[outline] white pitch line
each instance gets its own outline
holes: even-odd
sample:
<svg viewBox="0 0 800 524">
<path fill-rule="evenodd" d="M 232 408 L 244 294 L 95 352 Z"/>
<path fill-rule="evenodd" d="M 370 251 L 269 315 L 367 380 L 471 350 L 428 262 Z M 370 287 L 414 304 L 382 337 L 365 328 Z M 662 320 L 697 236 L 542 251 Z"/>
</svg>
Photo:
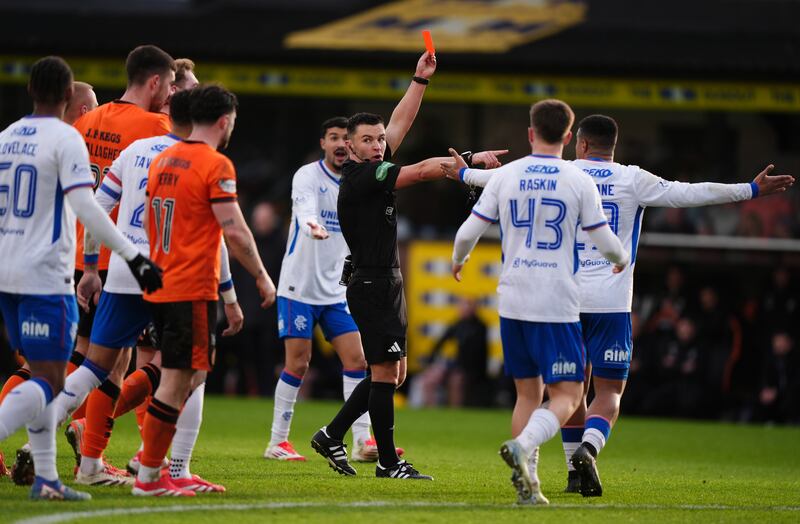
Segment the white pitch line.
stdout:
<svg viewBox="0 0 800 524">
<path fill-rule="evenodd" d="M 273 509 L 286 509 L 328 507 L 341 508 L 400 507 L 418 507 L 488 509 L 509 509 L 513 508 L 528 509 L 529 507 L 512 504 L 479 504 L 422 502 L 357 501 L 344 503 L 298 502 L 276 502 L 249 504 L 208 504 L 196 505 L 192 504 L 165 506 L 126 508 L 115 508 L 69 512 L 39 516 L 18 520 L 13 524 L 56 524 L 86 518 L 163 513 L 209 511 L 243 511 Z M 800 506 L 745 506 L 711 505 L 611 504 L 556 504 L 544 507 L 554 510 L 563 509 L 621 509 L 664 510 L 723 511 L 753 510 L 760 511 L 800 511 Z"/>
</svg>

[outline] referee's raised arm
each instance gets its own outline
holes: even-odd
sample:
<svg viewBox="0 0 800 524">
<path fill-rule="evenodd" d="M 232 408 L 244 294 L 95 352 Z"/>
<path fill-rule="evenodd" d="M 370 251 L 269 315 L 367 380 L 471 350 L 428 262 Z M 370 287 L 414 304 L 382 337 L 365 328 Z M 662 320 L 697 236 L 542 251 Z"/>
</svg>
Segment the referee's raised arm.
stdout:
<svg viewBox="0 0 800 524">
<path fill-rule="evenodd" d="M 434 74 L 437 64 L 435 55 L 426 51 L 418 61 L 414 75 L 406 92 L 395 108 L 386 129 L 386 142 L 392 152 L 396 152 L 410 129 L 416 117 L 430 77 Z"/>
</svg>

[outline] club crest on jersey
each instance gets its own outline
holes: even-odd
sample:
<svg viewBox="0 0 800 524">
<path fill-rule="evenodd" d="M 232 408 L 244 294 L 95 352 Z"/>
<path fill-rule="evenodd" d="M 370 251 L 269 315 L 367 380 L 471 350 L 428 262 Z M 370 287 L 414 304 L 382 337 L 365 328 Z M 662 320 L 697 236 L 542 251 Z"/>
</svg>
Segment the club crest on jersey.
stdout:
<svg viewBox="0 0 800 524">
<path fill-rule="evenodd" d="M 233 194 L 236 193 L 236 181 L 233 179 L 223 179 L 218 182 L 219 187 L 222 191 Z"/>
<path fill-rule="evenodd" d="M 604 353 L 603 360 L 607 362 L 628 362 L 630 358 L 630 352 L 622 347 L 616 342 L 613 346 L 605 350 Z"/>
<path fill-rule="evenodd" d="M 11 134 L 18 136 L 31 136 L 37 133 L 37 129 L 34 127 L 27 126 L 23 126 L 14 130 Z"/>
<path fill-rule="evenodd" d="M 295 328 L 299 331 L 304 331 L 306 330 L 308 326 L 308 322 L 306 317 L 302 315 L 297 315 L 294 320 L 294 324 Z"/>
<path fill-rule="evenodd" d="M 327 193 L 328 189 L 323 186 L 320 186 L 319 189 L 320 193 L 323 194 Z"/>
</svg>

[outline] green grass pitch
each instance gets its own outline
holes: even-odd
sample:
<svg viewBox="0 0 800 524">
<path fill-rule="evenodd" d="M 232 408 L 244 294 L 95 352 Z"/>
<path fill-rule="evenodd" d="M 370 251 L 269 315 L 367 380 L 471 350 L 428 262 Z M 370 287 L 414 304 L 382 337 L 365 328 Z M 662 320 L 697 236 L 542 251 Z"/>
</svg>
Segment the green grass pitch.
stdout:
<svg viewBox="0 0 800 524">
<path fill-rule="evenodd" d="M 374 478 L 374 464 L 356 464 L 359 476 L 345 479 L 334 473 L 310 448 L 309 438 L 339 407 L 334 403 L 299 402 L 291 434 L 298 450 L 310 459 L 305 463 L 279 463 L 262 459 L 273 407 L 270 401 L 209 397 L 206 402 L 204 422 L 191 470 L 228 488 L 226 495 L 200 495 L 192 500 L 133 498 L 125 488 L 89 488 L 95 500 L 84 503 L 29 502 L 27 488 L 16 487 L 7 479 L 0 479 L 0 522 L 113 522 L 117 524 L 151 522 L 235 522 L 239 524 L 270 521 L 293 522 L 492 522 L 544 522 L 585 521 L 611 522 L 648 521 L 671 522 L 800 522 L 800 454 L 800 429 L 641 419 L 622 417 L 599 461 L 605 494 L 600 498 L 584 499 L 580 495 L 564 494 L 565 464 L 559 438 L 555 438 L 542 449 L 540 469 L 543 491 L 552 503 L 549 507 L 517 507 L 508 469 L 496 451 L 509 432 L 510 413 L 503 410 L 397 410 L 396 439 L 407 451 L 407 458 L 423 472 L 434 475 L 435 482 L 396 481 Z M 132 415 L 118 421 L 107 455 L 112 463 L 122 467 L 139 444 Z M 72 456 L 64 437 L 59 435 L 59 470 L 63 479 L 71 480 Z M 0 445 L 9 458 L 25 438 L 22 431 Z"/>
</svg>

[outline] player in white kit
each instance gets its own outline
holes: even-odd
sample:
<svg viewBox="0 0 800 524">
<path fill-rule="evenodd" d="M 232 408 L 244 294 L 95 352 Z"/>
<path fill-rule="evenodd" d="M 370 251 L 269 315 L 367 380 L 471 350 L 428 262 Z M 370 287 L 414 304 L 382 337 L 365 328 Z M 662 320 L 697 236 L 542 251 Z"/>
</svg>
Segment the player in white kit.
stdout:
<svg viewBox="0 0 800 524">
<path fill-rule="evenodd" d="M 0 309 L 5 320 L 12 346 L 22 350 L 31 368 L 32 378 L 14 389 L 0 406 L 0 442 L 23 425 L 27 425 L 36 476 L 30 495 L 33 499 L 87 500 L 90 495 L 71 490 L 59 482 L 55 460 L 56 409 L 52 400 L 63 388 L 67 362 L 73 349 L 77 327 L 77 305 L 72 291 L 75 253 L 75 212 L 86 227 L 115 252 L 120 253 L 136 276 L 140 286 L 155 290 L 161 286 L 159 269 L 139 252 L 133 244 L 122 236 L 93 198 L 93 183 L 87 149 L 79 133 L 61 120 L 72 93 L 73 76 L 68 64 L 58 57 L 46 57 L 36 62 L 31 70 L 28 89 L 34 103 L 34 113 L 14 123 L 0 134 Z"/>
<path fill-rule="evenodd" d="M 123 349 L 133 347 L 152 319 L 150 310 L 129 271 L 125 271 L 119 256 L 112 254 L 106 281 L 102 289 L 91 334 L 89 351 L 81 366 L 66 379 L 65 393 L 57 398 L 59 420 L 63 420 L 82 403 L 91 390 L 104 384 L 110 370 L 116 366 Z M 170 108 L 171 125 L 175 133 L 135 141 L 117 157 L 96 193 L 95 199 L 107 213 L 119 205 L 117 228 L 143 253 L 149 253 L 149 242 L 142 225 L 149 166 L 154 157 L 190 134 L 192 126 L 189 108 L 192 91 L 184 90 L 171 95 Z M 177 445 L 173 446 L 173 459 L 177 453 L 182 466 L 173 477 L 173 483 L 184 489 L 223 492 L 224 487 L 210 483 L 189 473 L 188 466 L 202 417 L 204 374 L 198 380 L 178 420 Z M 104 441 L 80 457 L 76 483 L 88 485 L 133 485 L 134 478 L 111 467 L 101 459 L 112 428 L 108 428 Z M 239 319 L 233 331 L 225 334 L 233 334 L 241 328 L 241 314 L 232 285 L 227 251 L 222 243 L 221 256 L 221 289 L 229 318 L 233 307 L 233 316 Z M 79 289 L 78 300 L 85 309 L 97 290 L 100 280 L 96 273 L 85 272 Z M 89 255 L 99 252 L 99 246 L 88 236 L 85 253 Z M 93 285 L 83 286 L 88 279 L 94 279 Z M 81 421 L 72 421 L 72 427 Z"/>
<path fill-rule="evenodd" d="M 289 440 L 291 422 L 298 393 L 311 359 L 311 340 L 314 327 L 319 324 L 325 337 L 333 346 L 342 363 L 343 393 L 345 401 L 358 383 L 366 377 L 366 363 L 358 329 L 346 305 L 346 287 L 339 284 L 345 257 L 349 251 L 338 222 L 337 205 L 342 165 L 347 158 L 345 145 L 347 118 L 335 117 L 324 122 L 321 127 L 320 147 L 325 154 L 322 159 L 303 166 L 294 174 L 292 185 L 292 223 L 280 275 L 277 294 L 279 335 L 285 343 L 285 366 L 276 385 L 271 438 L 263 457 L 277 460 L 304 461 L 305 457 L 297 452 Z M 369 431 L 369 414 L 364 414 L 353 426 L 353 441 L 352 458 L 356 461 L 377 461 L 377 446 Z"/>
<path fill-rule="evenodd" d="M 576 246 L 580 261 L 581 319 L 583 338 L 589 360 L 595 393 L 595 397 L 587 412 L 585 387 L 583 400 L 574 414 L 561 430 L 563 445 L 569 471 L 566 492 L 580 492 L 585 496 L 600 496 L 602 491 L 595 459 L 609 437 L 610 431 L 618 416 L 621 397 L 627 380 L 633 348 L 630 317 L 633 291 L 633 272 L 644 207 L 693 207 L 741 201 L 786 190 L 795 181 L 790 175 L 768 176 L 774 166 L 769 166 L 755 177 L 754 182 L 737 184 L 701 183 L 692 184 L 668 181 L 636 166 L 626 166 L 612 161 L 618 133 L 617 123 L 606 115 L 592 115 L 580 121 L 577 132 L 575 165 L 589 175 L 597 186 L 610 227 L 632 254 L 631 267 L 620 275 L 614 273 L 610 263 L 604 259 L 584 233 L 579 232 Z M 485 186 L 496 171 L 462 170 L 462 180 L 473 185 Z"/>
<path fill-rule="evenodd" d="M 491 223 L 500 223 L 502 235 L 503 265 L 498 287 L 501 334 L 506 372 L 513 377 L 518 394 L 512 420 L 513 439 L 502 444 L 500 454 L 513 471 L 512 478 L 520 503 L 532 504 L 549 502 L 541 493 L 535 466 L 539 446 L 554 436 L 581 402 L 584 377 L 584 356 L 579 318 L 580 300 L 578 281 L 579 262 L 574 246 L 579 225 L 620 272 L 628 262 L 629 256 L 608 226 L 597 189 L 590 179 L 569 162 L 561 159 L 563 148 L 570 140 L 574 116 L 569 106 L 559 100 L 545 100 L 532 106 L 529 136 L 533 154 L 496 169 L 468 218 L 456 234 L 453 258 L 453 275 L 460 281 L 460 271 L 481 235 Z M 547 407 L 541 407 L 545 385 L 551 401 Z"/>
<path fill-rule="evenodd" d="M 620 275 L 613 274 L 611 266 L 600 254 L 586 235 L 579 232 L 577 247 L 580 259 L 581 321 L 585 346 L 590 364 L 595 397 L 587 411 L 585 395 L 579 407 L 561 431 L 569 472 L 567 492 L 579 491 L 583 496 L 601 496 L 602 489 L 595 461 L 597 455 L 606 443 L 619 413 L 620 401 L 627 380 L 633 348 L 631 325 L 631 311 L 633 291 L 633 275 L 642 217 L 646 207 L 662 207 L 683 208 L 737 202 L 786 190 L 795 181 L 790 175 L 768 176 L 774 166 L 769 166 L 748 183 L 729 184 L 711 183 L 684 183 L 665 180 L 635 165 L 623 165 L 612 161 L 618 133 L 617 123 L 611 118 L 603 115 L 593 115 L 582 119 L 577 128 L 575 165 L 589 175 L 598 188 L 611 229 L 631 253 L 631 266 Z"/>
</svg>

